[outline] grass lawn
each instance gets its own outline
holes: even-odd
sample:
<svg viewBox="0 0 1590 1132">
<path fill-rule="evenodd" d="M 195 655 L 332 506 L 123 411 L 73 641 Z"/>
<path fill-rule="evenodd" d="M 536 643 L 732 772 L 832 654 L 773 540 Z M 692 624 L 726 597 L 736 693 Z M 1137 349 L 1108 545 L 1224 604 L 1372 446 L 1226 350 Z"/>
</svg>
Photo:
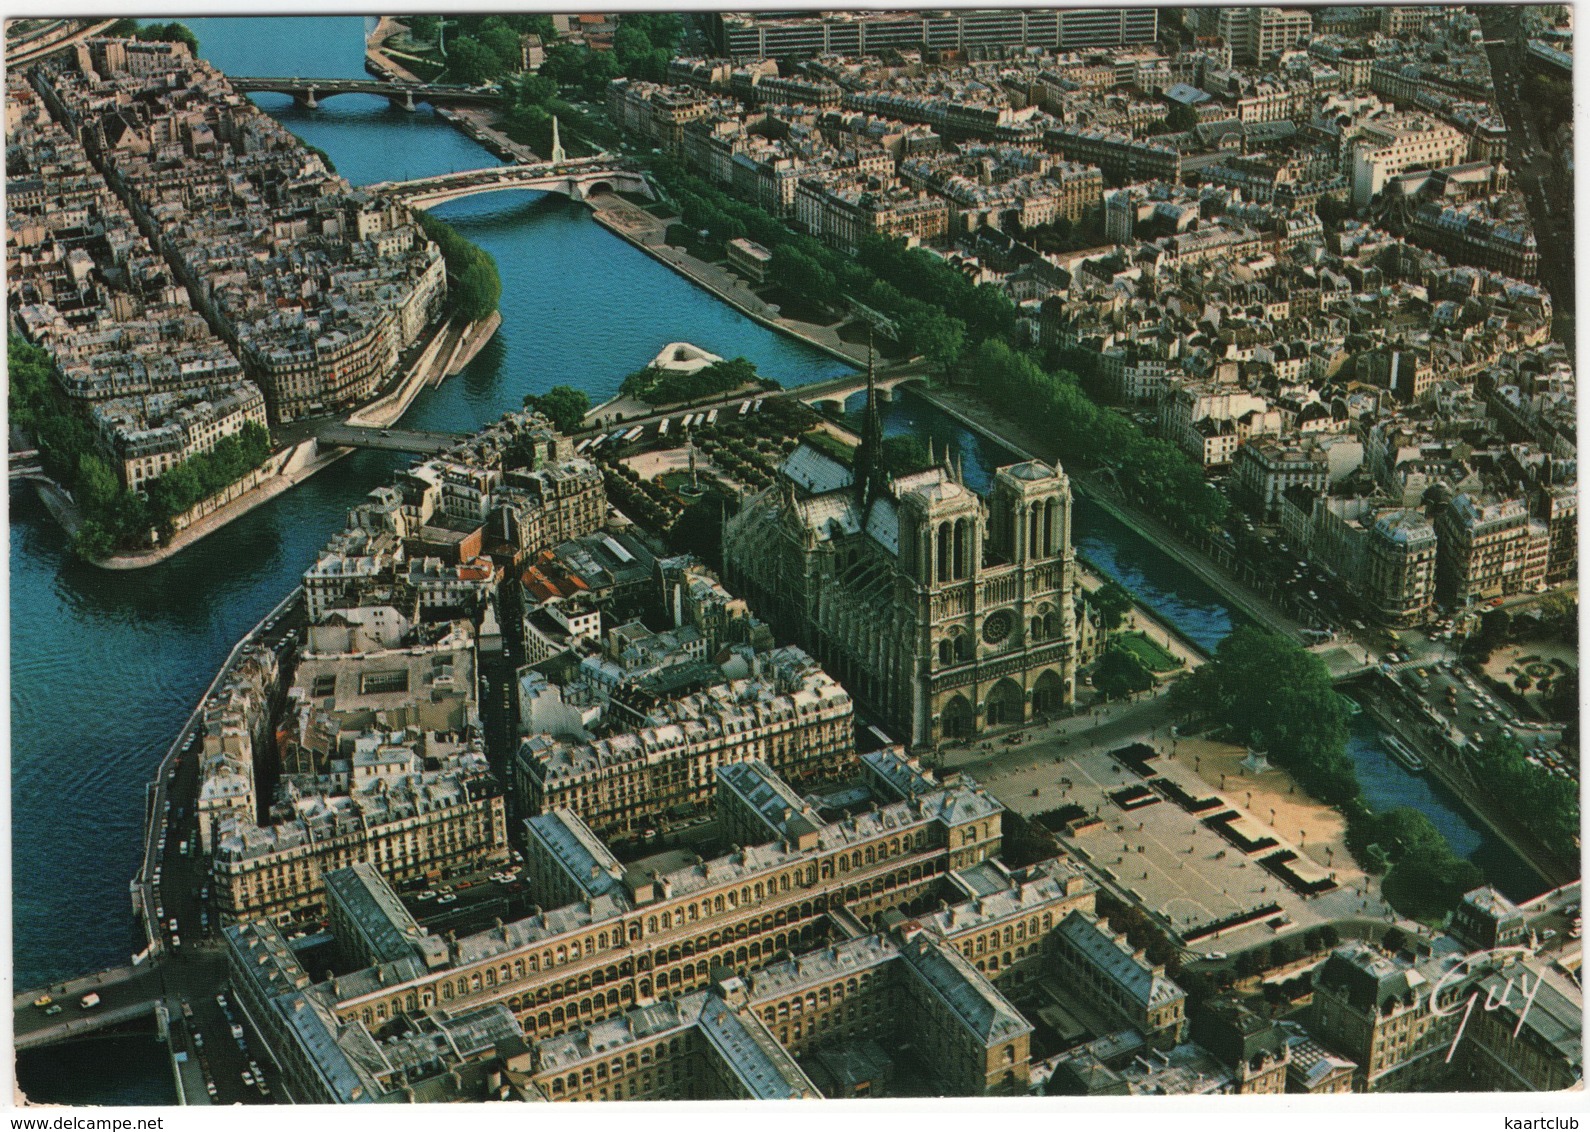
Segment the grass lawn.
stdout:
<svg viewBox="0 0 1590 1132">
<path fill-rule="evenodd" d="M 852 466 L 855 456 L 855 449 L 827 431 L 820 429 L 816 429 L 806 434 L 805 439 L 820 450 L 847 466 Z"/>
<path fill-rule="evenodd" d="M 1141 632 L 1117 635 L 1116 639 L 1121 646 L 1129 651 L 1151 671 L 1159 675 L 1182 667 L 1182 662 Z"/>
</svg>

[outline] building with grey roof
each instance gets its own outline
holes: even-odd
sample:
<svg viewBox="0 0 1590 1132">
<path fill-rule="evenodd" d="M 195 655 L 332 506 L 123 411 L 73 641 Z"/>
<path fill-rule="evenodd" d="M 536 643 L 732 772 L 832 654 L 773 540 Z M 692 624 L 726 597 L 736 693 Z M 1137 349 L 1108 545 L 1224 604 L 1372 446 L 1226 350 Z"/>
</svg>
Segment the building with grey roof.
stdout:
<svg viewBox="0 0 1590 1132">
<path fill-rule="evenodd" d="M 574 812 L 559 809 L 525 819 L 526 847 L 526 873 L 538 900 L 547 907 L 580 901 L 589 902 L 600 895 L 628 902 L 624 882 L 624 869 L 602 840 L 595 835 Z"/>
<path fill-rule="evenodd" d="M 1091 1006 L 1142 1031 L 1151 1041 L 1165 1047 L 1179 1043 L 1186 1032 L 1186 993 L 1165 974 L 1163 966 L 1151 963 L 1141 951 L 1134 951 L 1123 936 L 1116 935 L 1091 914 L 1074 910 L 1062 921 L 1053 936 L 1055 967 L 1068 987 L 1082 996 Z"/>
<path fill-rule="evenodd" d="M 330 871 L 324 878 L 331 932 L 336 938 L 343 961 L 353 968 L 417 957 L 428 968 L 437 968 L 448 960 L 447 945 L 421 928 L 377 870 L 367 863 L 357 862 L 349 867 Z"/>
</svg>

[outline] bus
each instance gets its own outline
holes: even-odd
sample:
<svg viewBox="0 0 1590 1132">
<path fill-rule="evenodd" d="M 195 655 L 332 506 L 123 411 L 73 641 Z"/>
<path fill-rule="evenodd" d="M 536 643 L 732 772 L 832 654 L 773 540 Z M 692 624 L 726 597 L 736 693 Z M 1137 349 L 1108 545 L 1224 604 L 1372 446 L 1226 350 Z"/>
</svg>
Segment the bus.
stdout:
<svg viewBox="0 0 1590 1132">
<path fill-rule="evenodd" d="M 712 409 L 707 415 L 706 422 L 707 426 L 715 426 L 719 413 L 718 409 Z"/>
<path fill-rule="evenodd" d="M 665 418 L 659 424 L 657 432 L 657 437 L 662 438 L 667 436 L 670 428 L 671 422 L 670 418 Z"/>
</svg>

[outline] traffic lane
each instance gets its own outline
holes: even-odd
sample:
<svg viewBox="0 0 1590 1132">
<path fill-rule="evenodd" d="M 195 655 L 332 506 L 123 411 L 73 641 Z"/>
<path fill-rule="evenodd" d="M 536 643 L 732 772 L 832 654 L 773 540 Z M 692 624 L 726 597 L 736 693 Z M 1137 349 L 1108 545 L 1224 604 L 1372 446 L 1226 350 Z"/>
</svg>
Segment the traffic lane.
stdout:
<svg viewBox="0 0 1590 1132">
<path fill-rule="evenodd" d="M 148 1002 L 160 996 L 160 972 L 154 968 L 126 980 L 88 993 L 99 994 L 100 1000 L 97 1006 L 85 1009 L 80 1004 L 84 995 L 53 996 L 51 1006 L 60 1005 L 63 1010 L 53 1015 L 47 1013 L 49 1006 L 39 1008 L 30 1004 L 14 1012 L 14 1034 L 20 1037 L 65 1024 L 98 1012 L 110 1012 Z"/>
</svg>

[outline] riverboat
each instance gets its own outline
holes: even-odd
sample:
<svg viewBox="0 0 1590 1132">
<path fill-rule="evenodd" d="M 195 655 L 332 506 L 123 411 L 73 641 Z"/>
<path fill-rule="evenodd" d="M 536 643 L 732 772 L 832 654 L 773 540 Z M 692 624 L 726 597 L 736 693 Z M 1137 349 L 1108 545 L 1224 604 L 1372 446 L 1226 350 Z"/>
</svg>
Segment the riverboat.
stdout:
<svg viewBox="0 0 1590 1132">
<path fill-rule="evenodd" d="M 1425 764 L 1421 757 L 1414 752 L 1401 740 L 1395 736 L 1385 735 L 1384 744 L 1388 753 L 1407 769 L 1416 773 L 1421 772 L 1425 769 Z"/>
</svg>

